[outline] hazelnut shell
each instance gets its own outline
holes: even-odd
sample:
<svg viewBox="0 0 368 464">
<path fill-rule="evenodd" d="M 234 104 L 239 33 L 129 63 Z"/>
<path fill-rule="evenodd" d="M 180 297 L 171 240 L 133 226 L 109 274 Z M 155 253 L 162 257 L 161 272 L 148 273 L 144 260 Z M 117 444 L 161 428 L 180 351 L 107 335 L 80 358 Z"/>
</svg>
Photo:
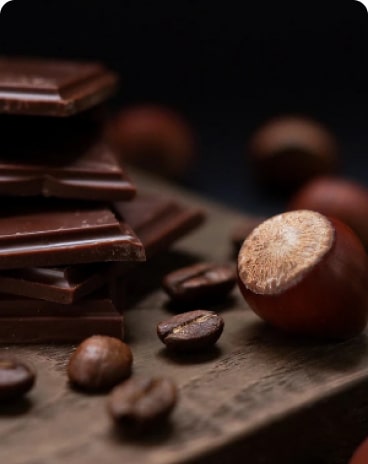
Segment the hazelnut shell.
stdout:
<svg viewBox="0 0 368 464">
<path fill-rule="evenodd" d="M 337 141 L 332 133 L 317 121 L 299 116 L 284 116 L 273 119 L 262 126 L 255 132 L 249 142 L 247 152 L 258 180 L 267 186 L 281 190 L 293 190 L 315 176 L 328 174 L 337 170 L 339 163 L 339 149 Z"/>
<path fill-rule="evenodd" d="M 325 338 L 342 339 L 356 335 L 363 331 L 366 325 L 368 316 L 368 259 L 363 246 L 357 236 L 348 226 L 333 218 L 329 218 L 335 230 L 335 237 L 330 249 L 319 262 L 305 272 L 301 279 L 288 289 L 270 294 L 260 294 L 250 290 L 243 281 L 239 271 L 238 278 L 240 290 L 251 309 L 263 319 L 273 325 L 288 332 Z"/>
</svg>

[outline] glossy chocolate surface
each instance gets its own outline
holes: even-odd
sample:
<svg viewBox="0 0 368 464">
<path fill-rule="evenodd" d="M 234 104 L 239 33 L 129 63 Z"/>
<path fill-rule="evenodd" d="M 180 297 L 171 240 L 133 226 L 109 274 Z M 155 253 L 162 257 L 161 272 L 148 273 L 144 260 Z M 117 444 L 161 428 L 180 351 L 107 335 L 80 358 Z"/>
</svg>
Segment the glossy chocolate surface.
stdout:
<svg viewBox="0 0 368 464">
<path fill-rule="evenodd" d="M 59 61 L 48 59 L 35 59 L 18 57 L 1 57 L 0 62 L 0 113 L 57 116 L 68 116 L 90 108 L 102 102 L 112 94 L 117 87 L 117 76 L 98 63 L 86 63 L 67 61 Z"/>
<path fill-rule="evenodd" d="M 166 249 L 175 241 L 182 237 L 202 223 L 205 218 L 205 214 L 203 210 L 199 208 L 191 207 L 186 206 L 174 200 L 168 199 L 161 196 L 147 193 L 139 193 L 133 202 L 120 202 L 114 203 L 114 208 L 120 218 L 121 216 L 134 230 L 142 242 L 146 251 L 146 256 L 149 257 L 161 251 Z"/>
<path fill-rule="evenodd" d="M 0 125 L 2 132 L 0 143 L 0 195 L 21 196 L 40 196 L 51 197 L 114 201 L 131 199 L 137 191 L 118 160 L 118 156 L 100 137 L 100 124 L 96 113 L 86 115 L 60 120 L 44 118 L 5 116 L 0 117 Z"/>
<path fill-rule="evenodd" d="M 118 221 L 112 212 L 106 208 L 91 205 L 52 201 L 42 201 L 36 202 L 25 199 L 18 202 L 13 202 L 4 207 L 0 219 L 0 269 L 5 269 L 47 266 L 107 261 L 141 261 L 145 259 L 143 246 L 128 224 Z"/>
<path fill-rule="evenodd" d="M 48 300 L 66 304 L 73 303 L 103 285 L 119 267 L 119 272 L 127 272 L 128 263 L 99 263 L 84 265 L 74 265 L 62 267 L 38 267 L 8 270 L 0 272 L 0 292 Z M 157 195 L 144 193 L 139 195 L 131 202 L 118 204 L 119 211 L 130 224 L 134 224 L 133 230 L 139 235 L 146 252 L 147 257 L 151 257 L 158 252 L 167 248 L 175 241 L 200 224 L 204 219 L 204 214 L 202 210 L 187 207 Z"/>
</svg>

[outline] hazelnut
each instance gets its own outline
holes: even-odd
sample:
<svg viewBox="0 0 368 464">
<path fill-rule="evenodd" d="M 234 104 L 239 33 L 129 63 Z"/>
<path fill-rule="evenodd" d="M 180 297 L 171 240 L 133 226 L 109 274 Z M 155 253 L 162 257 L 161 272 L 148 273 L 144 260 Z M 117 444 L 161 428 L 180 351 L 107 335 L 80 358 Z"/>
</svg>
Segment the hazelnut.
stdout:
<svg viewBox="0 0 368 464">
<path fill-rule="evenodd" d="M 236 225 L 233 229 L 231 233 L 230 239 L 233 246 L 234 254 L 237 256 L 242 244 L 247 236 L 251 233 L 253 229 L 263 222 L 267 218 L 260 216 L 249 216 L 248 218 L 244 219 Z"/>
<path fill-rule="evenodd" d="M 318 175 L 324 175 L 335 171 L 338 165 L 339 154 L 338 144 L 334 136 L 321 124 L 305 117 L 291 116 L 283 116 L 271 120 L 258 129 L 251 138 L 248 147 L 248 156 L 259 180 L 269 187 L 284 190 L 291 190 L 296 188 L 306 181 Z"/>
<path fill-rule="evenodd" d="M 238 258 L 238 273 L 240 290 L 251 309 L 266 321 L 275 326 L 289 332 L 328 338 L 344 339 L 358 334 L 365 328 L 368 316 L 368 258 L 359 239 L 349 227 L 334 218 L 328 218 L 317 212 L 305 210 L 298 210 L 281 214 L 268 219 L 254 230 L 243 243 Z"/>
<path fill-rule="evenodd" d="M 183 176 L 188 170 L 194 155 L 194 137 L 187 123 L 175 112 L 159 106 L 139 106 L 120 111 L 107 128 L 107 138 L 120 152 L 123 160 L 139 167 L 169 178 L 177 178 Z"/>
</svg>

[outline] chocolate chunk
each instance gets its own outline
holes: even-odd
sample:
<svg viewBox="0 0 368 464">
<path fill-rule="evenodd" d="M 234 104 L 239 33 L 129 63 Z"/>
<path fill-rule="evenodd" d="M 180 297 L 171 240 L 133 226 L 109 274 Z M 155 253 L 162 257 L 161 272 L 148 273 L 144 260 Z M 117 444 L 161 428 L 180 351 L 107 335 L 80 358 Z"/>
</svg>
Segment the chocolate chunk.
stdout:
<svg viewBox="0 0 368 464">
<path fill-rule="evenodd" d="M 103 137 L 103 129 L 105 121 L 105 112 L 103 108 L 99 107 L 65 118 L 56 118 L 39 116 L 0 114 L 1 140 L 1 157 L 9 161 L 19 160 L 37 164 L 40 159 L 40 164 L 44 164 L 44 161 L 59 164 L 65 163 L 65 160 L 72 160 L 81 153 L 87 151 L 88 147 L 94 144 Z"/>
<path fill-rule="evenodd" d="M 89 294 L 105 284 L 111 268 L 109 262 L 89 265 L 78 265 L 52 268 L 42 267 L 27 268 L 4 271 L 0 273 L 0 292 L 32 298 L 41 299 L 66 304 L 72 303 Z"/>
<path fill-rule="evenodd" d="M 0 59 L 0 112 L 15 114 L 25 114 L 55 116 L 68 116 L 87 109 L 102 102 L 113 93 L 117 85 L 117 76 L 98 63 L 86 63 L 67 61 L 60 61 L 44 59 L 18 58 L 5 57 Z"/>
<path fill-rule="evenodd" d="M 108 209 L 89 205 L 80 205 L 76 206 L 63 202 L 58 203 L 54 201 L 36 202 L 31 202 L 24 199 L 21 203 L 8 205 L 3 208 L 0 220 L 0 269 L 23 268 L 36 266 L 57 266 L 68 264 L 107 261 L 141 261 L 145 259 L 144 249 L 141 243 L 127 224 L 118 222 L 114 215 Z"/>
<path fill-rule="evenodd" d="M 9 180 L 12 175 L 15 179 L 12 184 L 13 189 L 10 194 L 18 193 L 17 186 L 21 186 L 23 190 L 23 195 L 34 195 L 55 196 L 61 198 L 70 198 L 96 200 L 107 200 L 111 201 L 124 199 L 125 200 L 131 199 L 135 194 L 136 190 L 123 168 L 118 163 L 114 153 L 104 143 L 94 145 L 86 152 L 67 164 L 56 166 L 24 165 L 20 164 L 12 165 L 0 164 L 0 176 L 3 172 Z M 8 192 L 5 181 L 0 186 L 0 192 L 4 194 Z M 28 184 L 32 186 L 30 190 L 26 188 Z"/>
<path fill-rule="evenodd" d="M 6 295 L 1 294 L 0 299 L 0 343 L 4 344 L 47 343 L 64 343 L 79 342 L 88 337 L 97 334 L 120 338 L 124 337 L 123 317 L 117 310 L 115 305 L 111 298 L 102 295 L 98 295 L 84 299 L 79 302 L 68 305 L 39 300 Z"/>
<path fill-rule="evenodd" d="M 54 157 L 52 150 L 43 158 L 38 156 L 32 160 L 26 160 L 15 157 L 8 158 L 4 157 L 4 150 L 1 151 L 0 160 L 0 195 L 27 196 L 42 195 L 46 197 L 71 198 L 103 201 L 128 200 L 134 197 L 136 190 L 124 169 L 120 165 L 114 153 L 108 146 L 101 142 L 97 142 L 93 144 L 88 144 L 83 150 L 70 147 L 67 156 Z"/>
<path fill-rule="evenodd" d="M 67 304 L 77 301 L 82 297 L 92 292 L 104 284 L 112 272 L 119 268 L 119 273 L 127 273 L 127 263 L 114 263 L 114 267 L 108 263 L 101 263 L 92 265 L 75 265 L 55 268 L 39 267 L 0 271 L 0 292 L 42 299 Z M 130 203 L 118 203 L 118 209 L 130 225 L 134 224 L 133 229 L 140 237 L 148 258 L 167 248 L 175 241 L 200 224 L 204 218 L 204 214 L 202 210 L 194 208 L 189 208 L 173 201 L 154 194 L 140 194 Z"/>
<path fill-rule="evenodd" d="M 114 209 L 134 230 L 142 242 L 145 247 L 147 258 L 167 248 L 174 242 L 198 226 L 204 221 L 205 217 L 203 210 L 185 206 L 175 201 L 156 195 L 145 193 L 139 193 L 133 202 L 120 202 L 114 203 Z"/>
</svg>

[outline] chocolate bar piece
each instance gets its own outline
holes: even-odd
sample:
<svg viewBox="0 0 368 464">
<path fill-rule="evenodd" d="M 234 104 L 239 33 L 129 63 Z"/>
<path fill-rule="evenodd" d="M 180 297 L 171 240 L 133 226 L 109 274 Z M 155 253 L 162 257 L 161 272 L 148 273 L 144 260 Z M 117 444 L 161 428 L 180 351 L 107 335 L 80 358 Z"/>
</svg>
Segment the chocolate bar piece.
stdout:
<svg viewBox="0 0 368 464">
<path fill-rule="evenodd" d="M 0 276 L 0 292 L 48 300 L 68 304 L 72 303 L 103 285 L 111 274 L 127 271 L 127 265 L 122 263 L 116 266 L 111 263 L 100 263 L 92 265 L 77 265 L 55 268 L 30 268 L 1 271 Z M 176 240 L 183 236 L 202 222 L 204 218 L 203 210 L 185 207 L 180 204 L 157 195 L 139 194 L 131 203 L 120 203 L 116 205 L 119 209 L 121 214 L 132 223 L 139 234 L 147 255 L 152 256 L 159 251 L 167 248 Z M 115 269 L 120 266 L 120 270 Z"/>
<path fill-rule="evenodd" d="M 1 140 L 0 139 L 1 157 L 12 161 L 17 160 L 37 163 L 38 159 L 49 161 L 50 158 L 57 158 L 61 163 L 76 156 L 79 152 L 85 150 L 87 145 L 91 145 L 103 135 L 105 116 L 103 108 L 95 108 L 67 118 L 40 117 L 5 114 L 0 114 Z"/>
<path fill-rule="evenodd" d="M 51 151 L 44 155 L 36 154 L 32 161 L 23 159 L 17 155 L 5 157 L 4 150 L 0 150 L 0 195 L 29 196 L 42 195 L 46 197 L 52 197 L 82 199 L 102 201 L 129 200 L 135 195 L 136 190 L 126 173 L 119 163 L 115 154 L 105 143 L 99 142 L 95 144 L 89 145 L 82 151 L 79 146 L 76 151 L 70 150 L 67 155 L 52 156 L 55 152 Z"/>
<path fill-rule="evenodd" d="M 48 200 L 36 202 L 23 199 L 22 201 L 3 207 L 0 219 L 0 269 L 5 269 L 47 266 L 58 266 L 69 264 L 108 261 L 143 261 L 145 257 L 144 248 L 128 224 L 118 221 L 109 209 L 87 205 L 75 206 L 66 202 L 60 202 Z"/>
<path fill-rule="evenodd" d="M 118 202 L 114 203 L 114 209 L 119 217 L 123 218 L 133 229 L 142 242 L 146 252 L 146 256 L 150 257 L 159 252 L 169 247 L 172 243 L 185 235 L 198 226 L 204 221 L 205 217 L 204 210 L 197 208 L 191 208 L 183 205 L 175 201 L 157 195 L 153 195 L 146 193 L 139 193 L 132 203 Z"/>
<path fill-rule="evenodd" d="M 55 116 L 69 116 L 92 107 L 102 102 L 112 94 L 117 86 L 117 76 L 98 63 L 86 63 L 67 61 L 60 61 L 45 59 L 18 58 L 2 57 L 0 61 L 0 113 Z"/>
<path fill-rule="evenodd" d="M 91 293 L 95 290 L 103 286 L 106 282 L 107 276 L 111 274 L 109 263 L 99 263 L 90 265 L 78 265 L 63 267 L 48 268 L 46 267 L 38 267 L 19 269 L 4 271 L 0 273 L 0 292 L 16 295 L 39 299 L 65 304 L 70 304 Z"/>
<path fill-rule="evenodd" d="M 104 296 L 94 296 L 69 305 L 54 303 L 40 300 L 4 295 L 0 295 L 0 343 L 5 344 L 15 343 L 19 344 L 32 343 L 76 343 L 90 336 L 97 334 L 123 338 L 124 334 L 123 317 L 117 310 L 111 298 Z"/>
</svg>

